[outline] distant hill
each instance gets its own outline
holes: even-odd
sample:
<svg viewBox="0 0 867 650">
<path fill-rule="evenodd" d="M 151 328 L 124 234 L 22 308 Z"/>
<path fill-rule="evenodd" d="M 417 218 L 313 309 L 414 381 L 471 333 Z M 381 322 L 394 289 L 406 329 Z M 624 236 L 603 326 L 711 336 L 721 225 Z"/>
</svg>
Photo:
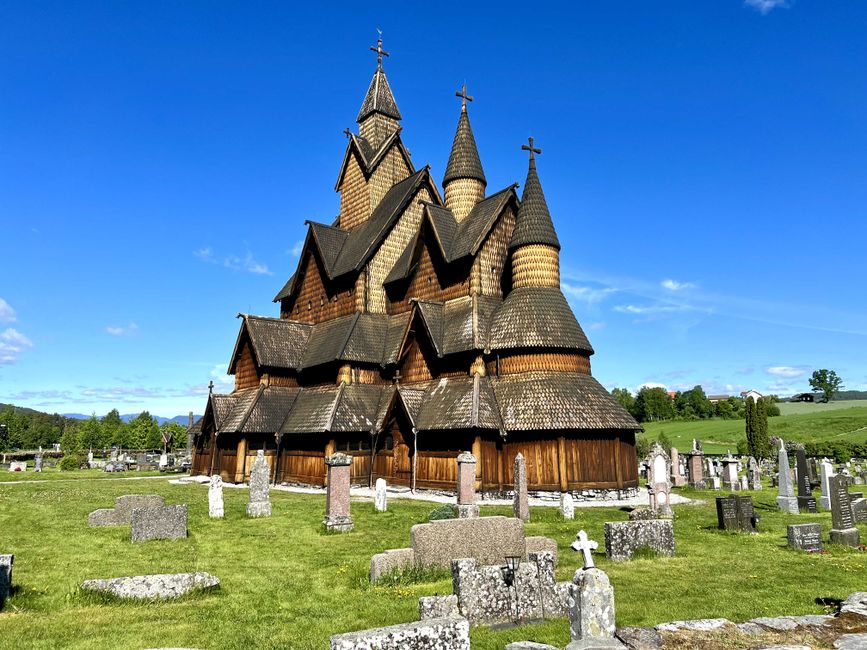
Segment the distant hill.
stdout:
<svg viewBox="0 0 867 650">
<path fill-rule="evenodd" d="M 189 415 L 178 415 L 170 418 L 152 414 L 152 417 L 161 425 L 166 422 L 174 422 L 186 426 L 189 424 Z M 89 419 L 92 416 L 78 413 L 64 413 L 64 417 L 81 420 Z M 120 416 L 124 422 L 129 422 L 137 417 L 140 413 L 122 414 Z M 203 416 L 194 414 L 193 418 L 195 422 L 196 420 Z M 102 415 L 97 417 L 102 420 Z"/>
</svg>

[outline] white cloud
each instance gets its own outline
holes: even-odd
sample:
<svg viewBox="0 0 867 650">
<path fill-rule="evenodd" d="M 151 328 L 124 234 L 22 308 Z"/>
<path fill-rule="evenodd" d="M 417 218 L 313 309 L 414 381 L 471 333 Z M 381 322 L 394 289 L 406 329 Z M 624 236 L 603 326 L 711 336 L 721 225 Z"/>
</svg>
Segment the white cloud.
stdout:
<svg viewBox="0 0 867 650">
<path fill-rule="evenodd" d="M 613 308 L 615 312 L 637 315 L 642 315 L 679 312 L 688 311 L 694 308 L 687 305 L 656 304 L 650 305 L 638 305 L 628 304 L 626 305 L 618 305 Z"/>
<path fill-rule="evenodd" d="M 612 294 L 619 290 L 612 287 L 603 287 L 599 288 L 595 287 L 574 285 L 566 282 L 561 282 L 561 289 L 566 295 L 589 304 L 597 303 Z"/>
<path fill-rule="evenodd" d="M 788 0 L 744 0 L 744 5 L 753 8 L 761 14 L 766 15 L 771 11 L 777 8 L 788 8 L 790 5 Z"/>
<path fill-rule="evenodd" d="M 808 369 L 803 367 L 783 366 L 773 366 L 765 369 L 766 373 L 774 376 L 786 378 L 796 378 L 801 377 L 807 374 Z"/>
<path fill-rule="evenodd" d="M 0 323 L 11 323 L 17 321 L 17 316 L 15 310 L 2 298 L 0 298 Z"/>
<path fill-rule="evenodd" d="M 128 336 L 135 335 L 139 331 L 139 327 L 136 323 L 132 322 L 126 327 L 116 326 L 108 326 L 104 329 L 107 333 L 113 336 Z"/>
<path fill-rule="evenodd" d="M 665 279 L 659 284 L 664 288 L 670 291 L 678 291 L 695 288 L 697 286 L 693 283 L 685 282 L 681 282 L 671 279 Z"/>
<path fill-rule="evenodd" d="M 638 390 L 641 390 L 643 388 L 662 388 L 667 391 L 669 390 L 667 385 L 661 383 L 655 382 L 646 382 L 638 386 Z"/>
<path fill-rule="evenodd" d="M 10 365 L 16 362 L 19 354 L 24 351 L 33 347 L 33 343 L 24 335 L 12 328 L 8 328 L 0 334 L 0 365 Z"/>
<path fill-rule="evenodd" d="M 221 265 L 226 268 L 236 271 L 244 271 L 255 274 L 268 275 L 274 275 L 267 265 L 258 261 L 253 257 L 252 253 L 248 251 L 244 258 L 232 253 L 222 257 L 217 256 L 209 246 L 205 246 L 193 252 L 194 256 L 201 261 L 212 264 Z"/>
<path fill-rule="evenodd" d="M 289 250 L 289 254 L 293 257 L 299 257 L 303 249 L 304 244 L 304 240 L 299 240 L 294 243 L 293 247 Z"/>
</svg>

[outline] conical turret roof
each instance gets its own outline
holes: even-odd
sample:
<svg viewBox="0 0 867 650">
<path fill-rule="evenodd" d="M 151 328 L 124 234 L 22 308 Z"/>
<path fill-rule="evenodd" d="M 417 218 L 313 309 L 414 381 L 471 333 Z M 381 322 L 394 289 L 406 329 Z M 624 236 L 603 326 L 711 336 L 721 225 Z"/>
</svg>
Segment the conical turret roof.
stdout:
<svg viewBox="0 0 867 650">
<path fill-rule="evenodd" d="M 531 244 L 541 244 L 553 246 L 559 250 L 560 246 L 536 169 L 535 159 L 531 157 L 520 206 L 516 218 L 516 225 L 508 248 L 512 250 L 520 246 Z"/>
<path fill-rule="evenodd" d="M 367 117 L 372 114 L 377 112 L 400 121 L 402 117 L 398 108 L 381 64 L 378 64 L 375 72 L 360 110 L 356 121 L 360 123 Z"/>
<path fill-rule="evenodd" d="M 465 104 L 462 108 L 450 155 L 443 180 L 443 184 L 447 184 L 449 181 L 461 178 L 469 178 L 478 180 L 486 185 L 486 181 L 475 140 L 468 117 Z"/>
</svg>

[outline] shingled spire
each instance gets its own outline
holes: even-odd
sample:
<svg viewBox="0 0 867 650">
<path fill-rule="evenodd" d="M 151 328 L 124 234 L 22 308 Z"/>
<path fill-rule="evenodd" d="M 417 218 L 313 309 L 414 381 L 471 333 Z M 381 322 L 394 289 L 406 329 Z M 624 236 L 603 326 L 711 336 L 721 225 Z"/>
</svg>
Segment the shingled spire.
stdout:
<svg viewBox="0 0 867 650">
<path fill-rule="evenodd" d="M 559 287 L 559 254 L 560 246 L 536 169 L 535 156 L 542 151 L 534 146 L 534 140 L 531 136 L 528 145 L 522 145 L 523 150 L 529 151 L 529 167 L 520 206 L 516 218 L 516 223 L 509 246 L 512 257 L 513 287 L 530 286 Z"/>
<path fill-rule="evenodd" d="M 457 220 L 461 221 L 472 209 L 475 204 L 484 198 L 486 180 L 468 116 L 467 102 L 474 99 L 467 94 L 466 84 L 455 95 L 463 99 L 459 119 L 443 181 L 446 207 L 451 209 Z"/>
<path fill-rule="evenodd" d="M 389 53 L 382 49 L 382 38 L 380 36 L 375 47 L 369 48 L 377 54 L 377 66 L 356 120 L 360 128 L 360 134 L 376 149 L 381 142 L 398 128 L 398 122 L 402 117 L 398 108 L 382 66 L 383 57 L 388 57 Z"/>
</svg>

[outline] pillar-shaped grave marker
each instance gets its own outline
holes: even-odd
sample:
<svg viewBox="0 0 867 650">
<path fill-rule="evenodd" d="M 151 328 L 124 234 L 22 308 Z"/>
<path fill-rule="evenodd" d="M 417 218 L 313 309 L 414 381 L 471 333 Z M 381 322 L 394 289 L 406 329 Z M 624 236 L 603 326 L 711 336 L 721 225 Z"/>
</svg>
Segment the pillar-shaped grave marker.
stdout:
<svg viewBox="0 0 867 650">
<path fill-rule="evenodd" d="M 268 517 L 272 515 L 272 510 L 269 496 L 270 488 L 270 470 L 267 462 L 265 459 L 263 450 L 258 450 L 256 459 L 252 465 L 249 484 L 250 498 L 247 508 L 247 515 L 251 517 Z"/>
<path fill-rule="evenodd" d="M 848 490 L 848 483 L 842 475 L 834 475 L 829 478 L 832 524 L 830 534 L 831 542 L 856 547 L 860 546 L 860 532 L 855 526 L 855 521 Z"/>
<path fill-rule="evenodd" d="M 355 527 L 350 512 L 350 473 L 352 460 L 350 456 L 340 453 L 336 453 L 326 458 L 327 471 L 326 514 L 323 522 L 327 529 L 342 532 L 349 532 Z"/>
<path fill-rule="evenodd" d="M 457 495 L 458 514 L 459 518 L 473 518 L 479 516 L 479 506 L 475 503 L 476 495 L 475 487 L 476 475 L 476 468 L 477 460 L 473 454 L 468 452 L 464 452 L 457 457 L 458 470 Z"/>
<path fill-rule="evenodd" d="M 525 460 L 522 454 L 518 453 L 514 462 L 514 500 L 513 504 L 515 516 L 525 522 L 529 521 L 530 515 L 528 501 L 527 482 L 526 467 Z"/>
</svg>

